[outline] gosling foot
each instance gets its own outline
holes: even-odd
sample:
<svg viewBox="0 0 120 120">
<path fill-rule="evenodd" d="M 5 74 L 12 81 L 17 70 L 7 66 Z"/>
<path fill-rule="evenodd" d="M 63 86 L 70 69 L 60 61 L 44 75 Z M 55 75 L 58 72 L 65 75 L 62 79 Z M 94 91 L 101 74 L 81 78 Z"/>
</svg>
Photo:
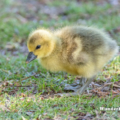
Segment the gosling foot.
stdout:
<svg viewBox="0 0 120 120">
<path fill-rule="evenodd" d="M 83 94 L 86 89 L 89 85 L 94 79 L 94 77 L 93 77 L 89 79 L 87 79 L 87 80 L 82 87 L 79 88 L 78 86 L 79 89 L 74 89 L 75 92 L 71 93 L 60 93 L 56 95 L 58 96 L 65 97 L 70 96 L 74 96 Z M 69 87 L 72 88 L 74 86 L 70 87 L 72 86 Z M 76 86 L 75 88 L 77 88 Z"/>
<path fill-rule="evenodd" d="M 71 91 L 75 92 L 82 87 L 85 83 L 86 79 L 85 78 L 81 78 L 81 79 L 75 81 L 74 83 L 70 84 L 66 84 L 64 88 L 64 91 Z"/>
</svg>

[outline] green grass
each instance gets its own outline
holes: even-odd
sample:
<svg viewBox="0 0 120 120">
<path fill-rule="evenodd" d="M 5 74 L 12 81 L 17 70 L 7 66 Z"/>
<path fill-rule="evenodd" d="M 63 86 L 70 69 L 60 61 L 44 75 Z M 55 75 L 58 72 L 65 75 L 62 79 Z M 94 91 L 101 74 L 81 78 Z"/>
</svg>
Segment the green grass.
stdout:
<svg viewBox="0 0 120 120">
<path fill-rule="evenodd" d="M 88 100 L 89 99 L 84 96 L 80 97 L 78 96 L 70 98 L 53 98 L 42 100 L 40 100 L 40 97 L 36 95 L 35 98 L 32 98 L 26 97 L 23 99 L 19 95 L 17 98 L 6 95 L 4 95 L 4 99 L 2 100 L 6 99 L 6 97 L 10 99 L 10 103 L 9 103 L 5 103 L 9 106 L 9 104 L 11 104 L 10 107 L 10 111 L 8 112 L 1 112 L 0 114 L 0 118 L 3 119 L 22 119 L 22 116 L 27 119 L 29 120 L 31 117 L 31 119 L 44 118 L 51 118 L 51 119 L 59 117 L 61 118 L 68 119 L 71 115 L 73 120 L 74 117 L 74 119 L 77 118 L 79 113 L 84 113 L 88 112 L 94 116 L 96 116 L 97 113 L 96 112 L 100 113 L 100 107 L 106 107 L 110 108 L 111 106 L 118 107 L 119 105 L 120 100 L 119 98 L 115 99 L 108 98 L 106 99 L 99 99 L 96 97 L 92 97 Z M 109 116 L 109 118 L 113 118 L 114 115 L 116 119 L 118 119 L 118 115 L 119 113 L 115 111 L 107 111 L 107 113 Z M 29 111 L 29 116 L 27 115 Z"/>
<path fill-rule="evenodd" d="M 43 7 L 47 6 L 50 8 L 54 7 L 56 12 L 62 9 L 62 7 L 66 9 L 61 14 L 57 14 L 54 18 L 53 14 L 49 15 L 43 13 L 41 9 L 36 12 L 31 10 L 27 10 L 26 7 L 22 6 L 13 0 L 3 0 L 0 2 L 0 6 L 2 9 L 0 17 L 0 110 L 0 120 L 22 120 L 26 117 L 26 120 L 47 119 L 55 119 L 59 118 L 60 120 L 64 119 L 66 120 L 70 118 L 74 120 L 89 113 L 92 118 L 101 117 L 106 113 L 105 117 L 110 117 L 106 119 L 115 119 L 119 120 L 119 111 L 101 111 L 99 107 L 104 107 L 108 108 L 120 106 L 120 96 L 114 96 L 111 91 L 110 95 L 106 97 L 102 97 L 95 94 L 91 96 L 84 94 L 80 96 L 68 97 L 63 98 L 55 97 L 54 94 L 63 93 L 64 86 L 60 84 L 63 80 L 66 83 L 72 83 L 76 77 L 62 72 L 56 73 L 52 73 L 46 70 L 40 66 L 36 60 L 28 64 L 25 63 L 26 57 L 26 52 L 21 52 L 21 46 L 26 45 L 28 34 L 32 31 L 37 28 L 42 27 L 53 29 L 59 28 L 66 25 L 74 25 L 76 24 L 81 25 L 96 26 L 99 28 L 105 29 L 108 32 L 112 34 L 110 34 L 120 45 L 120 32 L 114 32 L 114 29 L 118 28 L 120 24 L 120 17 L 118 13 L 119 9 L 110 4 L 106 3 L 104 5 L 98 4 L 95 2 L 89 2 L 77 3 L 73 0 L 67 1 L 52 0 Z M 111 76 L 110 82 L 114 83 L 120 81 L 120 57 L 116 57 L 110 64 L 103 68 L 103 72 L 102 72 L 95 78 L 104 81 L 105 83 L 107 78 L 104 76 Z M 9 50 L 7 47 L 7 43 L 12 45 L 17 44 L 16 47 Z M 16 55 L 12 54 L 17 51 Z M 19 10 L 19 12 L 15 12 L 15 10 Z M 24 17 L 22 18 L 18 16 Z M 56 9 L 59 8 L 59 10 Z"/>
</svg>

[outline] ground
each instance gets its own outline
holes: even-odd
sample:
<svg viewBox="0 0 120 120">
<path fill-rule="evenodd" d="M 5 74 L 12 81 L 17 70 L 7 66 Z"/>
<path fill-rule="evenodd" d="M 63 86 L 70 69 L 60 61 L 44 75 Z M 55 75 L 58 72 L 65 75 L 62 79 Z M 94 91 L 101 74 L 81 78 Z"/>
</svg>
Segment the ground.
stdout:
<svg viewBox="0 0 120 120">
<path fill-rule="evenodd" d="M 27 38 L 29 33 L 35 29 L 41 27 L 50 28 L 48 29 L 54 30 L 63 26 L 68 25 L 80 25 L 95 26 L 106 31 L 111 37 L 117 41 L 118 45 L 120 45 L 120 4 L 118 0 L 111 1 L 109 0 L 92 0 L 91 2 L 88 0 L 71 0 L 67 1 L 61 0 L 38 0 L 34 1 L 30 0 L 0 0 L 0 7 L 1 11 L 0 16 L 0 120 L 66 120 L 90 120 L 94 119 L 103 120 L 103 119 L 110 120 L 120 120 L 120 110 L 100 110 L 100 107 L 109 108 L 116 108 L 120 107 L 120 59 L 119 54 L 115 57 L 113 61 L 107 64 L 96 78 L 89 86 L 85 93 L 79 96 L 69 97 L 61 97 L 55 96 L 55 94 L 64 92 L 64 85 L 76 81 L 81 78 L 65 73 L 61 72 L 57 73 L 52 73 L 46 70 L 40 66 L 36 60 L 27 65 L 25 62 L 28 52 L 26 44 Z"/>
</svg>

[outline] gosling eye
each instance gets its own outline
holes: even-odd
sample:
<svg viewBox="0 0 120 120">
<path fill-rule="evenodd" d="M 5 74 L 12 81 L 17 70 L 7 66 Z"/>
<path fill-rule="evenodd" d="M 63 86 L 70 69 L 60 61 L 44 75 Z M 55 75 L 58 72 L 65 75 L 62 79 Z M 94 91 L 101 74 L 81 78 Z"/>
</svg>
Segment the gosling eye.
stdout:
<svg viewBox="0 0 120 120">
<path fill-rule="evenodd" d="M 41 46 L 42 45 L 38 45 L 37 44 L 36 49 L 39 49 Z"/>
</svg>

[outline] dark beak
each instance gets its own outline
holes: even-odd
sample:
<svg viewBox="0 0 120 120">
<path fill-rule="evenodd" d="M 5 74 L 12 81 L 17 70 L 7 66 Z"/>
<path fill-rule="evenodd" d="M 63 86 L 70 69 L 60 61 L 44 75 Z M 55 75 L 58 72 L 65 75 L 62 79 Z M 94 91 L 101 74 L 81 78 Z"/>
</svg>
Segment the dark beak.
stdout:
<svg viewBox="0 0 120 120">
<path fill-rule="evenodd" d="M 26 63 L 28 63 L 32 61 L 38 57 L 32 53 L 34 52 L 29 52 L 28 57 L 27 55 Z"/>
</svg>

